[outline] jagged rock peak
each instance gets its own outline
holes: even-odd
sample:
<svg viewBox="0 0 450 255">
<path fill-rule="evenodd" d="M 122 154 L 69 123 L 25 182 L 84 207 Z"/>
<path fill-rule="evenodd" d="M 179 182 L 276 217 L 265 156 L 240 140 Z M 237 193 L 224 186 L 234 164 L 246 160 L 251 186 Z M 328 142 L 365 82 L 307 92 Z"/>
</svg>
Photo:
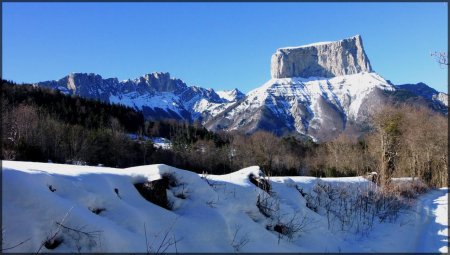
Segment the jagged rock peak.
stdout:
<svg viewBox="0 0 450 255">
<path fill-rule="evenodd" d="M 327 78 L 364 72 L 371 72 L 373 71 L 368 58 L 365 53 L 361 36 L 357 35 L 346 39 L 330 42 L 322 42 L 296 47 L 287 47 L 278 49 L 272 56 L 271 61 L 271 74 L 272 78 L 282 78 L 301 77 L 305 78 L 314 77 L 323 77 Z"/>
<path fill-rule="evenodd" d="M 166 72 L 152 72 L 154 73 L 149 73 L 142 76 L 143 78 L 147 80 L 154 79 L 163 79 L 168 80 L 172 77 L 170 77 L 170 73 Z"/>
<path fill-rule="evenodd" d="M 172 78 L 168 72 L 156 72 L 152 73 L 146 74 L 138 78 L 133 82 L 139 85 L 140 84 L 144 84 L 156 90 L 156 91 L 165 92 L 172 92 L 177 91 L 177 90 L 186 88 L 187 86 L 182 80 L 174 78 Z"/>
</svg>

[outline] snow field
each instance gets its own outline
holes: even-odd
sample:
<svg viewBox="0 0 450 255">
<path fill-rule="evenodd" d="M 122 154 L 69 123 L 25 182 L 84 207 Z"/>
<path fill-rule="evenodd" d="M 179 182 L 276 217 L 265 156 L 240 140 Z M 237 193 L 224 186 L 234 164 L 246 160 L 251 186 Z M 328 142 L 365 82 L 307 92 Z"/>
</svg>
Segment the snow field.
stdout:
<svg viewBox="0 0 450 255">
<path fill-rule="evenodd" d="M 251 167 L 226 175 L 201 175 L 164 165 L 151 165 L 123 169 L 43 163 L 3 161 L 2 172 L 3 247 L 11 247 L 26 240 L 23 244 L 4 252 L 56 252 L 154 252 L 163 250 L 167 252 L 350 252 L 365 251 L 369 252 L 390 251 L 445 251 L 442 239 L 448 238 L 448 229 L 435 228 L 449 222 L 442 219 L 448 210 L 445 197 L 448 191 L 431 192 L 418 202 L 417 208 L 425 208 L 424 204 L 436 203 L 429 213 L 416 220 L 412 213 L 401 216 L 399 222 L 377 224 L 367 236 L 329 228 L 327 217 L 308 208 L 306 199 L 299 190 L 312 195 L 318 182 L 337 187 L 346 187 L 354 191 L 374 188 L 372 183 L 361 177 L 335 178 L 293 177 L 269 177 L 271 189 L 268 193 L 254 185 L 249 178 L 250 174 L 265 179 L 258 167 Z M 172 210 L 164 209 L 144 199 L 133 185 L 137 183 L 161 179 L 162 175 L 169 175 L 176 180 L 176 184 L 167 190 L 167 196 L 172 205 Z M 420 239 L 425 228 L 429 229 L 431 241 L 426 241 L 424 245 L 410 246 L 417 240 L 396 234 L 403 233 Z M 40 244 L 55 234 L 64 241 L 54 249 L 45 248 Z M 262 214 L 261 204 L 270 207 L 269 216 Z M 92 235 L 88 236 L 62 227 L 57 223 Z M 431 226 L 430 221 L 438 225 Z"/>
</svg>

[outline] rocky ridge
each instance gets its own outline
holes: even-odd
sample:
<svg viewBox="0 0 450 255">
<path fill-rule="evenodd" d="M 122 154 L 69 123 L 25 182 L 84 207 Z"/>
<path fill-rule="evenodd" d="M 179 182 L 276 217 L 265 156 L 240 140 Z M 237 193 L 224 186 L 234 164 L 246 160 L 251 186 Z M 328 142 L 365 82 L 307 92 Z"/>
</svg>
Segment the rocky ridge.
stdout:
<svg viewBox="0 0 450 255">
<path fill-rule="evenodd" d="M 220 95 L 212 89 L 207 89 L 196 86 L 188 86 L 182 80 L 171 77 L 169 73 L 156 72 L 147 74 L 132 80 L 131 79 L 120 81 L 116 78 L 103 79 L 100 75 L 91 73 L 72 73 L 58 80 L 39 82 L 34 85 L 60 90 L 64 94 L 77 95 L 82 97 L 94 99 L 109 103 L 122 104 L 143 111 L 145 117 L 149 119 L 159 119 L 170 118 L 190 121 L 203 119 L 215 115 L 218 109 L 222 108 L 241 98 L 243 94 L 236 89 L 232 91 L 231 95 L 225 94 Z"/>
</svg>

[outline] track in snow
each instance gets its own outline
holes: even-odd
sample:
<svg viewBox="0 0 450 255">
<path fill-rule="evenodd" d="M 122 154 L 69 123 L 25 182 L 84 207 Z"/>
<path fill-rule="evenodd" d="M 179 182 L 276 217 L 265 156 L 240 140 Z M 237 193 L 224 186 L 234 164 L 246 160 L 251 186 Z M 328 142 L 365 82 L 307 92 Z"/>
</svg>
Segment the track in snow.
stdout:
<svg viewBox="0 0 450 255">
<path fill-rule="evenodd" d="M 443 188 L 441 189 L 432 191 L 419 198 L 417 205 L 417 213 L 416 223 L 419 231 L 420 231 L 416 241 L 416 246 L 415 248 L 416 252 L 435 252 L 448 253 L 448 188 Z"/>
</svg>

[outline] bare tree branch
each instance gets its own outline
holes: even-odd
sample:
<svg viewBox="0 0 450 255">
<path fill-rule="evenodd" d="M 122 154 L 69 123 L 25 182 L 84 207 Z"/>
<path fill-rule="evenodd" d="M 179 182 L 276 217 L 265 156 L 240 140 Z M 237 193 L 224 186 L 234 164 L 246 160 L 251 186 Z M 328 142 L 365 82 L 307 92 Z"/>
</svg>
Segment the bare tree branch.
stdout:
<svg viewBox="0 0 450 255">
<path fill-rule="evenodd" d="M 435 51 L 437 52 L 431 53 L 432 58 L 433 56 L 437 62 L 442 66 L 443 65 L 447 65 L 448 67 L 448 57 L 447 53 L 443 52 L 439 52 Z"/>
<path fill-rule="evenodd" d="M 4 251 L 13 249 L 25 243 L 30 240 L 32 239 L 30 238 L 27 239 L 13 246 L 7 248 L 3 248 L 1 249 L 2 253 Z"/>
<path fill-rule="evenodd" d="M 52 240 L 53 239 L 58 235 L 61 230 L 61 226 L 59 224 L 58 227 L 54 234 L 49 238 L 48 239 L 48 240 Z M 64 222 L 71 212 L 74 207 L 72 206 L 68 211 L 63 218 L 61 222 L 64 223 Z M 38 254 L 39 254 L 40 251 L 45 244 L 45 242 L 42 242 L 42 243 L 37 252 L 35 253 Z"/>
</svg>

